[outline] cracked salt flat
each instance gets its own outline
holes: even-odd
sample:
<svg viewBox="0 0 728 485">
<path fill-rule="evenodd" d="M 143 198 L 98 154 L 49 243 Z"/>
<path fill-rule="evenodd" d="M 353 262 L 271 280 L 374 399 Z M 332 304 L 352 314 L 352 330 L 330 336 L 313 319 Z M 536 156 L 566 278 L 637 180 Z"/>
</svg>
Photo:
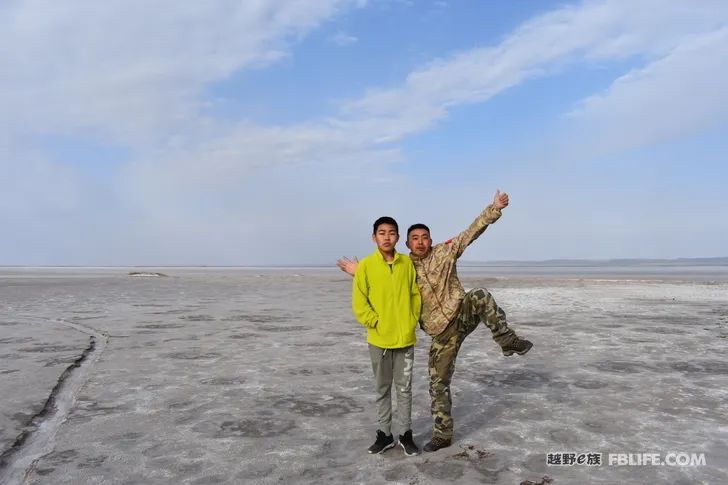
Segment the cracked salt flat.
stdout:
<svg viewBox="0 0 728 485">
<path fill-rule="evenodd" d="M 124 270 L 67 270 L 16 272 L 0 286 L 0 322 L 17 324 L 0 326 L 3 365 L 18 371 L 1 375 L 0 416 L 19 431 L 18 415 L 28 416 L 43 403 L 61 372 L 86 346 L 88 336 L 52 325 L 42 326 L 19 318 L 20 314 L 51 322 L 60 318 L 110 335 L 108 344 L 75 397 L 75 403 L 54 438 L 52 451 L 34 463 L 25 484 L 127 483 L 419 483 L 517 483 L 551 477 L 554 483 L 728 483 L 727 410 L 728 371 L 723 357 L 728 331 L 728 285 L 723 282 L 606 280 L 555 278 L 485 278 L 498 302 L 507 310 L 512 326 L 537 344 L 526 357 L 503 358 L 483 328 L 467 338 L 459 357 L 453 387 L 456 434 L 454 447 L 409 459 L 397 447 L 378 457 L 365 454 L 375 428 L 371 373 L 363 331 L 350 314 L 350 279 L 336 270 L 163 270 L 170 278 L 129 278 Z M 546 467 L 544 454 L 555 451 L 660 452 L 705 452 L 706 467 Z M 428 338 L 419 332 L 414 371 L 413 429 L 420 446 L 429 438 L 430 424 L 426 371 Z M 484 277 L 468 274 L 462 277 L 467 286 L 476 286 Z"/>
</svg>

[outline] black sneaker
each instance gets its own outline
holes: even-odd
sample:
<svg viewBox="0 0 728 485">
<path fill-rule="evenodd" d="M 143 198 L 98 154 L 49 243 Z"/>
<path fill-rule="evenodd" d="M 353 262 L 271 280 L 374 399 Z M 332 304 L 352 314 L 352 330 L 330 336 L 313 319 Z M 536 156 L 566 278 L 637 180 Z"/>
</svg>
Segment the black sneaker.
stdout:
<svg viewBox="0 0 728 485">
<path fill-rule="evenodd" d="M 404 435 L 399 435 L 399 445 L 403 448 L 404 452 L 407 456 L 411 456 L 418 455 L 420 450 L 416 445 L 413 440 L 412 431 L 408 430 Z"/>
<path fill-rule="evenodd" d="M 368 448 L 368 453 L 373 454 L 378 454 L 383 452 L 395 446 L 394 437 L 391 435 L 386 435 L 382 430 L 377 430 L 377 437 L 375 443 Z"/>
<path fill-rule="evenodd" d="M 517 338 L 510 343 L 502 347 L 503 354 L 506 356 L 509 356 L 516 352 L 519 355 L 523 355 L 531 349 L 533 345 L 530 341 L 523 339 Z"/>
<path fill-rule="evenodd" d="M 449 447 L 451 444 L 451 440 L 437 437 L 433 436 L 433 438 L 423 447 L 424 451 L 429 452 L 433 452 L 438 450 L 442 448 Z"/>
</svg>

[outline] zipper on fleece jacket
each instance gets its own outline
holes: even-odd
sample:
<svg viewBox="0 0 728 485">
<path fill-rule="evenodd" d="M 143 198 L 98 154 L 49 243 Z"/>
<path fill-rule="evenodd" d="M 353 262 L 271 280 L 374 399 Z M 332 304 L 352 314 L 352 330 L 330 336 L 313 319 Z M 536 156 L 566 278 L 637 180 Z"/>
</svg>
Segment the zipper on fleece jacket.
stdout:
<svg viewBox="0 0 728 485">
<path fill-rule="evenodd" d="M 393 295 L 395 295 L 396 300 L 396 304 L 398 307 L 400 302 L 399 299 L 399 295 L 396 291 L 395 285 L 394 268 L 395 261 L 393 260 L 391 263 L 387 262 L 390 270 L 390 274 L 391 290 Z M 399 336 L 398 345 L 402 345 L 401 344 L 404 340 L 403 325 L 399 324 Z"/>
</svg>

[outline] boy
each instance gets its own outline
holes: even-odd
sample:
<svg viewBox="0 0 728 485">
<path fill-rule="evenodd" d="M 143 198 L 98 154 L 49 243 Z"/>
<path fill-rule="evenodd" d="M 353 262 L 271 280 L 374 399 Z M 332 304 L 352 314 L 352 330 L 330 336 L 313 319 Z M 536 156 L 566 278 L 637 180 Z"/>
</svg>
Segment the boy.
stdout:
<svg viewBox="0 0 728 485">
<path fill-rule="evenodd" d="M 397 422 L 400 432 L 399 443 L 409 457 L 420 452 L 413 440 L 411 428 L 411 391 L 414 345 L 416 341 L 415 328 L 420 318 L 421 304 L 414 266 L 408 256 L 396 252 L 395 246 L 399 238 L 397 221 L 390 217 L 380 217 L 373 225 L 373 239 L 378 249 L 361 261 L 354 275 L 352 291 L 352 304 L 353 312 L 359 322 L 368 329 L 367 339 L 376 385 L 376 400 L 379 425 L 376 441 L 367 451 L 371 454 L 378 454 L 396 445 L 391 432 L 392 411 L 391 389 L 394 384 L 397 400 Z"/>
</svg>

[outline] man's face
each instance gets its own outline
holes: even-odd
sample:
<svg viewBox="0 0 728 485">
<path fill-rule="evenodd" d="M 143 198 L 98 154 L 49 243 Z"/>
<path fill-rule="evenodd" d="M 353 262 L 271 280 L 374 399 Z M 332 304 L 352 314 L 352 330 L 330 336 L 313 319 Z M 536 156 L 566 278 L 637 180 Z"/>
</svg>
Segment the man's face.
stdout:
<svg viewBox="0 0 728 485">
<path fill-rule="evenodd" d="M 415 229 L 410 231 L 406 244 L 407 246 L 413 254 L 419 257 L 423 257 L 429 253 L 432 243 L 429 232 L 425 229 Z"/>
<path fill-rule="evenodd" d="M 393 225 L 384 223 L 379 225 L 373 237 L 373 239 L 379 250 L 386 253 L 390 253 L 394 250 L 395 246 L 399 239 L 397 228 Z"/>
</svg>

